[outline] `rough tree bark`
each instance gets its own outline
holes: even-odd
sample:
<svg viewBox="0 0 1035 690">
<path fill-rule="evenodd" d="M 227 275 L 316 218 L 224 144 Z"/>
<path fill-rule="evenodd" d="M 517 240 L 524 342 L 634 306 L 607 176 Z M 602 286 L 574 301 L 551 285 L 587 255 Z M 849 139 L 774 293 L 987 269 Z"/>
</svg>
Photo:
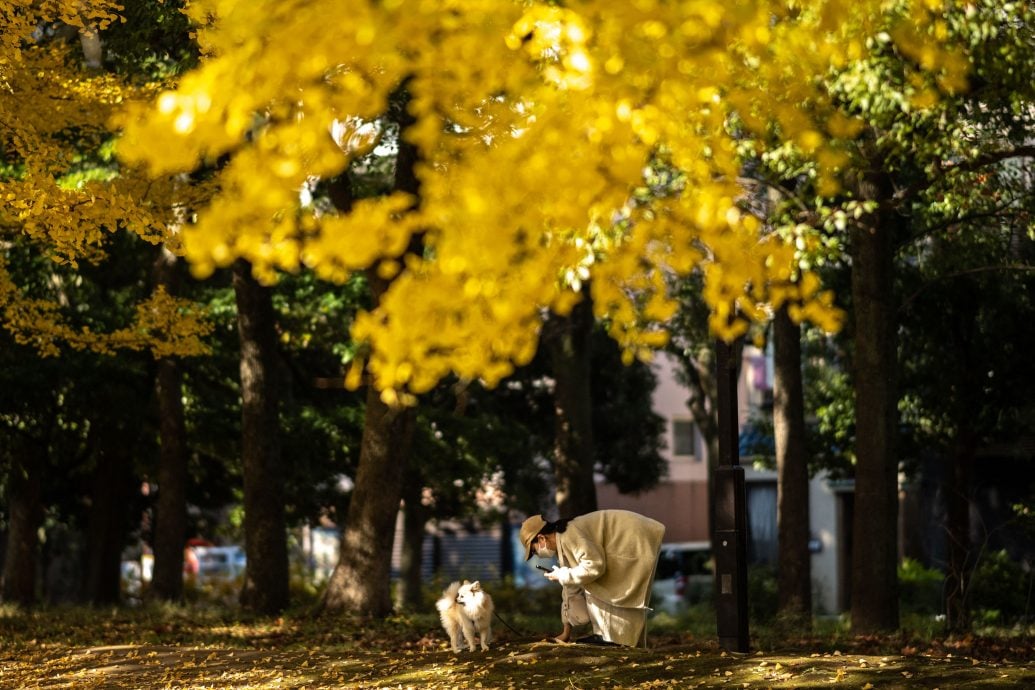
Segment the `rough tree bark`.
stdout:
<svg viewBox="0 0 1035 690">
<path fill-rule="evenodd" d="M 875 173 L 860 186 L 861 198 L 878 202 L 878 209 L 852 230 L 852 291 L 854 318 L 854 364 L 856 469 L 852 564 L 851 615 L 853 632 L 862 634 L 897 629 L 899 624 L 897 565 L 897 483 L 898 465 L 895 446 L 897 411 L 895 309 L 893 301 L 893 264 L 896 237 L 900 235 L 902 220 L 898 213 L 879 203 L 892 200 L 893 189 L 887 174 Z"/>
<path fill-rule="evenodd" d="M 0 593 L 4 602 L 15 604 L 23 608 L 31 607 L 36 602 L 36 586 L 39 557 L 39 544 L 38 533 L 43 520 L 42 491 L 42 481 L 43 467 L 46 460 L 45 446 L 33 441 L 23 443 L 19 453 L 12 458 L 12 465 L 8 475 L 8 529 Z"/>
<path fill-rule="evenodd" d="M 121 557 L 128 532 L 128 518 L 126 507 L 131 499 L 135 483 L 132 471 L 132 458 L 129 453 L 132 443 L 114 436 L 115 430 L 108 430 L 105 446 L 96 455 L 96 467 L 91 478 L 90 489 L 90 501 L 87 517 L 87 535 L 85 586 L 85 595 L 88 602 L 94 605 L 118 604 L 121 596 Z"/>
<path fill-rule="evenodd" d="M 774 426 L 778 481 L 778 599 L 781 615 L 811 625 L 811 579 L 809 542 L 809 479 L 805 443 L 804 403 L 801 362 L 801 328 L 789 318 L 786 306 L 777 311 L 773 325 L 774 365 Z"/>
<path fill-rule="evenodd" d="M 358 470 L 341 539 L 340 558 L 327 585 L 320 606 L 321 610 L 328 613 L 349 612 L 372 617 L 384 617 L 392 611 L 389 588 L 389 576 L 396 517 L 399 510 L 402 480 L 414 428 L 415 414 L 413 408 L 391 408 L 382 401 L 378 391 L 371 386 L 367 391 L 364 429 Z"/>
<path fill-rule="evenodd" d="M 954 299 L 951 313 L 945 316 L 951 325 L 951 339 L 947 346 L 952 349 L 955 368 L 954 381 L 949 399 L 955 428 L 955 438 L 947 470 L 942 477 L 942 491 L 946 504 L 946 524 L 948 555 L 948 566 L 944 591 L 944 609 L 947 631 L 964 632 L 971 630 L 970 591 L 971 578 L 980 550 L 973 541 L 971 531 L 971 511 L 974 495 L 975 458 L 980 442 L 979 433 L 975 421 L 976 411 L 987 405 L 986 394 L 988 364 L 979 339 L 974 337 L 973 325 L 981 318 L 980 291 L 976 285 Z"/>
<path fill-rule="evenodd" d="M 183 553 L 187 529 L 186 487 L 188 455 L 182 393 L 182 375 L 178 359 L 170 357 L 158 359 L 155 386 L 159 412 L 160 454 L 159 458 L 158 485 L 154 537 L 154 571 L 149 595 L 159 600 L 176 601 L 183 597 Z M 178 258 L 163 247 L 153 269 L 156 284 L 164 286 L 170 294 L 176 294 L 175 266 Z"/>
<path fill-rule="evenodd" d="M 237 304 L 239 337 L 241 350 L 240 363 L 242 406 L 242 428 L 241 447 L 244 481 L 244 525 L 246 560 L 245 581 L 239 598 L 243 606 L 262 614 L 280 613 L 289 604 L 289 581 L 285 514 L 280 453 L 278 408 L 279 400 L 276 345 L 275 318 L 270 291 L 255 280 L 247 263 L 239 260 L 233 265 L 233 282 Z"/>
<path fill-rule="evenodd" d="M 403 479 L 411 448 L 416 416 L 415 408 L 391 408 L 383 402 L 378 391 L 371 386 L 367 389 L 364 428 L 357 473 L 341 538 L 340 557 L 325 590 L 318 609 L 326 613 L 350 612 L 366 616 L 382 617 L 391 612 L 389 577 L 396 519 L 400 505 Z M 401 135 L 415 122 L 407 110 L 408 97 L 403 86 L 394 100 L 390 114 L 398 124 L 400 133 L 393 189 L 411 194 L 419 205 L 420 185 L 415 170 L 420 157 L 418 149 Z M 347 173 L 343 173 L 331 185 L 330 198 L 339 211 L 346 212 L 351 208 L 353 193 Z M 379 277 L 375 268 L 366 272 L 373 302 L 377 303 L 391 283 Z M 420 240 L 416 237 L 408 251 L 420 251 Z"/>
<path fill-rule="evenodd" d="M 977 442 L 973 429 L 964 420 L 958 428 L 956 444 L 951 465 L 943 481 L 947 507 L 946 521 L 947 525 L 949 560 L 945 586 L 946 629 L 956 632 L 969 631 L 971 622 L 968 601 L 970 578 L 975 564 L 970 533 L 970 514 L 974 461 Z"/>
<path fill-rule="evenodd" d="M 543 341 L 548 349 L 555 383 L 554 396 L 556 428 L 554 457 L 555 497 L 560 518 L 568 518 L 594 511 L 597 507 L 596 490 L 593 477 L 594 455 L 592 428 L 592 378 L 590 354 L 594 317 L 588 285 L 582 291 L 583 298 L 565 318 L 552 314 L 543 330 Z"/>
</svg>

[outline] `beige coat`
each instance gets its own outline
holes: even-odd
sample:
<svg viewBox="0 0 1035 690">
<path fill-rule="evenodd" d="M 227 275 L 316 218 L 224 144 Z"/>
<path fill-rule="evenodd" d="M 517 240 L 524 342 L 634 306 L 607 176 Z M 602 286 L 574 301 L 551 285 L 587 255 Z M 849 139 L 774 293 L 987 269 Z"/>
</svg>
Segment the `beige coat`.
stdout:
<svg viewBox="0 0 1035 690">
<path fill-rule="evenodd" d="M 565 532 L 557 533 L 558 568 L 556 581 L 561 585 L 581 587 L 596 598 L 619 607 L 643 609 L 648 606 L 654 572 L 665 528 L 660 522 L 629 511 L 619 510 L 601 510 L 570 519 Z"/>
</svg>

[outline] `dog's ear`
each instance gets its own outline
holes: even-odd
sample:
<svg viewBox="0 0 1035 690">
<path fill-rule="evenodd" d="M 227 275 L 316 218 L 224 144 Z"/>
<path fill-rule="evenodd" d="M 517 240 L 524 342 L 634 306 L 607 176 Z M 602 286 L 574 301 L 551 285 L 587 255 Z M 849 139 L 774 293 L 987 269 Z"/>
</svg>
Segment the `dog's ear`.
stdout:
<svg viewBox="0 0 1035 690">
<path fill-rule="evenodd" d="M 463 580 L 462 586 L 468 586 L 470 583 L 467 579 Z"/>
<path fill-rule="evenodd" d="M 474 591 L 479 591 L 481 590 L 479 581 L 474 581 L 471 585 L 471 589 Z"/>
</svg>

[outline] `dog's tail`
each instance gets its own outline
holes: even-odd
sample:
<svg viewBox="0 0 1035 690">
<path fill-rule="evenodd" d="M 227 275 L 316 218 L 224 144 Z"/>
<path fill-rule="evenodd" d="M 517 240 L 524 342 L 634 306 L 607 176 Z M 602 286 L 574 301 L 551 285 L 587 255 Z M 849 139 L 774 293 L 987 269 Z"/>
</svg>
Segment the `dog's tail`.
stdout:
<svg viewBox="0 0 1035 690">
<path fill-rule="evenodd" d="M 436 601 L 436 607 L 438 611 L 443 612 L 447 610 L 456 603 L 457 594 L 461 586 L 461 582 L 457 581 L 451 583 L 443 592 L 442 597 Z"/>
</svg>

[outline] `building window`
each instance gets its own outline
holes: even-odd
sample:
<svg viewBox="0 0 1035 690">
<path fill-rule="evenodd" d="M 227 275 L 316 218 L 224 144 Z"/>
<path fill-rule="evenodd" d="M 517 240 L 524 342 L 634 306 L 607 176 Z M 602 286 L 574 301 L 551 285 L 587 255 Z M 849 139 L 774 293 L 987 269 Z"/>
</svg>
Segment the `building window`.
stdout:
<svg viewBox="0 0 1035 690">
<path fill-rule="evenodd" d="M 746 487 L 746 509 L 748 521 L 748 563 L 752 565 L 759 564 L 775 564 L 777 559 L 777 486 L 775 482 L 749 482 Z"/>
<path fill-rule="evenodd" d="M 672 426 L 673 434 L 673 454 L 677 457 L 693 457 L 696 455 L 695 450 L 695 430 L 693 422 L 686 420 L 673 420 Z"/>
</svg>

